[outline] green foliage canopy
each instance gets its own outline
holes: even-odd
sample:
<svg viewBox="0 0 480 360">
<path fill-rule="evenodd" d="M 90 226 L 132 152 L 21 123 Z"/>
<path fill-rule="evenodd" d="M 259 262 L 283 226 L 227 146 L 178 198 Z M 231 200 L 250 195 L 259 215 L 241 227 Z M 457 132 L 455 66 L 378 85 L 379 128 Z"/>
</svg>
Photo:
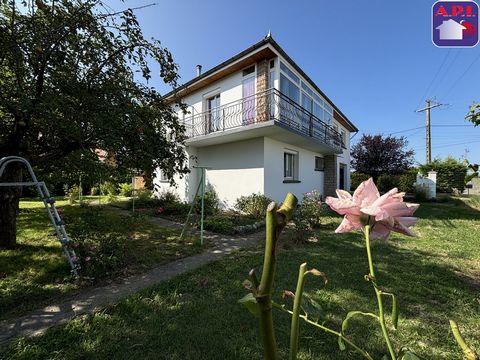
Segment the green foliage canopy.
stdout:
<svg viewBox="0 0 480 360">
<path fill-rule="evenodd" d="M 185 155 L 181 145 L 184 140 L 184 130 L 170 106 L 155 89 L 147 84 L 152 75 L 152 66 L 158 67 L 160 79 L 175 88 L 177 82 L 177 67 L 170 52 L 157 40 L 144 37 L 134 12 L 130 9 L 116 13 L 107 13 L 108 6 L 100 0 L 15 1 L 2 1 L 0 8 L 0 132 L 0 156 L 19 155 L 27 157 L 37 169 L 46 173 L 57 172 L 62 177 L 73 173 L 96 174 L 103 168 L 114 168 L 117 173 L 134 169 L 142 171 L 149 180 L 158 166 L 171 178 L 175 172 L 185 172 Z M 105 150 L 112 162 L 100 162 L 95 149 Z"/>
</svg>

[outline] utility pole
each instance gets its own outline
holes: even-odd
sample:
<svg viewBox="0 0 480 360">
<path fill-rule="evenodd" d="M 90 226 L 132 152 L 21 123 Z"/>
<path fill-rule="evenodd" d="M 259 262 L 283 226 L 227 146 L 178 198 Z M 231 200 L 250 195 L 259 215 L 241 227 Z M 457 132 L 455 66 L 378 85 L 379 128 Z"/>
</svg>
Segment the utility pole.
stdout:
<svg viewBox="0 0 480 360">
<path fill-rule="evenodd" d="M 426 102 L 426 106 L 425 108 L 416 110 L 416 112 L 421 112 L 425 111 L 426 113 L 426 164 L 430 163 L 431 161 L 431 126 L 430 113 L 430 109 L 443 105 L 444 104 L 436 103 L 432 105 L 431 104 L 431 100 L 427 98 Z"/>
</svg>

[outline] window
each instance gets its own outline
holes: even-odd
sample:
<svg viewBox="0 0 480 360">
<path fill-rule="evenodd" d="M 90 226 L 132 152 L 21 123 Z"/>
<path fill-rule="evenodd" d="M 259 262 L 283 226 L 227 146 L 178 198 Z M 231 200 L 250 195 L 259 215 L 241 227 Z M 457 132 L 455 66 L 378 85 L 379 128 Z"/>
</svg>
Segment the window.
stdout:
<svg viewBox="0 0 480 360">
<path fill-rule="evenodd" d="M 169 182 L 169 180 L 164 171 L 162 170 L 160 170 L 160 182 Z"/>
<path fill-rule="evenodd" d="M 273 69 L 275 66 L 275 60 L 270 60 L 270 69 Z"/>
<path fill-rule="evenodd" d="M 346 134 L 345 130 L 341 130 L 341 131 L 342 147 L 346 149 Z"/>
<path fill-rule="evenodd" d="M 284 182 L 298 182 L 298 153 L 293 151 L 287 150 L 284 153 Z"/>
<path fill-rule="evenodd" d="M 324 171 L 324 158 L 322 157 L 315 156 L 315 166 L 314 170 L 317 171 Z"/>
<path fill-rule="evenodd" d="M 300 80 L 298 76 L 297 76 L 282 62 L 280 62 L 280 67 L 283 72 L 287 74 L 290 79 L 294 82 L 298 84 L 300 84 Z"/>
<path fill-rule="evenodd" d="M 243 76 L 246 76 L 255 72 L 255 66 L 252 66 L 243 70 Z"/>
<path fill-rule="evenodd" d="M 280 85 L 280 91 L 285 95 L 298 104 L 300 101 L 300 91 L 298 87 L 283 74 L 281 74 L 280 77 L 281 78 Z"/>
<path fill-rule="evenodd" d="M 206 101 L 208 114 L 209 124 L 208 124 L 210 132 L 212 132 L 217 131 L 221 129 L 221 120 L 219 106 L 220 108 L 220 96 L 219 94 L 214 96 L 207 99 Z"/>
</svg>

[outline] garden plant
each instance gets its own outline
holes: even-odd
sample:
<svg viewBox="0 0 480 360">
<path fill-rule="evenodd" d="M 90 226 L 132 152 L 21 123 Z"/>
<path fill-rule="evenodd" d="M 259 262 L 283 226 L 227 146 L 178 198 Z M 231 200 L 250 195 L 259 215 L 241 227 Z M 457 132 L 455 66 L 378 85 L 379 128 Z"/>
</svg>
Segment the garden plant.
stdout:
<svg viewBox="0 0 480 360">
<path fill-rule="evenodd" d="M 386 241 L 392 231 L 409 236 L 415 236 L 410 227 L 414 225 L 417 219 L 413 215 L 419 205 L 403 202 L 404 193 L 399 193 L 396 187 L 381 196 L 371 177 L 359 185 L 353 195 L 343 190 L 337 190 L 338 198 L 327 197 L 326 202 L 333 210 L 345 217 L 335 232 L 343 233 L 361 229 L 365 238 L 365 246 L 369 271 L 365 278 L 372 286 L 376 297 L 378 312 L 349 311 L 342 323 L 341 330 L 337 330 L 327 327 L 323 321 L 307 312 L 302 303 L 306 275 L 322 276 L 327 281 L 325 274 L 315 269 L 307 270 L 307 263 L 300 264 L 296 292 L 284 291 L 285 295 L 293 298 L 294 302 L 291 310 L 285 305 L 276 303 L 271 299 L 276 265 L 278 241 L 282 231 L 292 217 L 297 205 L 296 197 L 289 193 L 279 209 L 274 202 L 268 206 L 266 214 L 266 238 L 263 271 L 259 280 L 254 269 L 250 270 L 249 279 L 244 281 L 244 287 L 252 291 L 239 301 L 260 320 L 260 331 L 264 349 L 265 359 L 279 359 L 274 329 L 272 309 L 276 308 L 291 315 L 289 360 L 297 359 L 300 320 L 338 337 L 338 344 L 341 351 L 345 350 L 347 345 L 351 347 L 363 358 L 373 360 L 372 356 L 360 346 L 347 337 L 346 333 L 351 319 L 355 317 L 366 317 L 374 319 L 379 325 L 385 344 L 386 352 L 381 359 L 404 360 L 417 360 L 422 358 L 406 347 L 395 347 L 390 338 L 389 329 L 386 322 L 386 314 L 384 304 L 385 298 L 392 300 L 391 322 L 395 330 L 398 325 L 398 313 L 397 298 L 393 293 L 385 291 L 378 281 L 375 271 L 371 245 L 372 240 Z M 450 320 L 451 331 L 467 360 L 479 360 L 475 351 L 468 346 L 459 331 L 455 321 Z"/>
</svg>

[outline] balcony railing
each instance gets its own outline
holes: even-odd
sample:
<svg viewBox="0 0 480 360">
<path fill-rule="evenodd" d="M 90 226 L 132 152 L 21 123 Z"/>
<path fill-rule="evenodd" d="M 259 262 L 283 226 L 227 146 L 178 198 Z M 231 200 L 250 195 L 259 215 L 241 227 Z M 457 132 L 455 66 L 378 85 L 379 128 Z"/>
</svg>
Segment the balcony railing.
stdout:
<svg viewBox="0 0 480 360">
<path fill-rule="evenodd" d="M 332 127 L 280 92 L 276 89 L 269 90 L 229 103 L 205 112 L 186 115 L 184 121 L 187 137 L 192 138 L 209 134 L 273 120 L 279 125 L 303 135 L 320 141 L 338 150 L 345 146 L 341 134 Z"/>
</svg>

